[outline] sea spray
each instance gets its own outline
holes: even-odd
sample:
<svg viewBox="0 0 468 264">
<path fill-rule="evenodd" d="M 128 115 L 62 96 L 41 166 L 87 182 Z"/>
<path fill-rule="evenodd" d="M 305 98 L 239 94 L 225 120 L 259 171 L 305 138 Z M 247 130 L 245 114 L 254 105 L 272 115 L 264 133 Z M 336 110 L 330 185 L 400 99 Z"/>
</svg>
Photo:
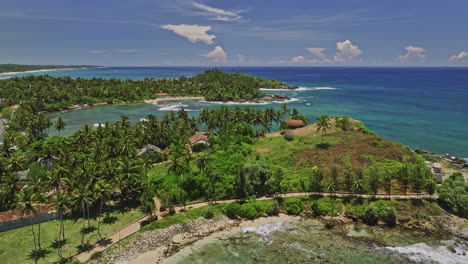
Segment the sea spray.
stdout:
<svg viewBox="0 0 468 264">
<path fill-rule="evenodd" d="M 407 246 L 395 247 L 384 247 L 383 249 L 395 252 L 417 263 L 426 263 L 461 264 L 468 263 L 468 243 L 464 242 L 458 242 L 451 240 L 447 241 L 441 241 L 446 245 L 436 246 L 430 246 L 424 243 L 419 243 Z"/>
<path fill-rule="evenodd" d="M 263 225 L 256 227 L 250 227 L 242 229 L 241 232 L 246 233 L 254 233 L 258 235 L 259 237 L 259 241 L 261 241 L 267 244 L 271 244 L 273 241 L 272 236 L 271 234 L 276 231 L 282 231 L 283 229 L 283 222 L 278 222 L 274 223 Z"/>
</svg>

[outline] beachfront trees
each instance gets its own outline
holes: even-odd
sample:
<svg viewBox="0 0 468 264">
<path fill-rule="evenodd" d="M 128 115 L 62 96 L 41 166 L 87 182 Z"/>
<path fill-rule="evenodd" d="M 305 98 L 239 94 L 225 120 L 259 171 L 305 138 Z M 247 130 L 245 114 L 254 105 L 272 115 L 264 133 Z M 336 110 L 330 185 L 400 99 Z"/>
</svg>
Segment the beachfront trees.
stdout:
<svg viewBox="0 0 468 264">
<path fill-rule="evenodd" d="M 320 132 L 321 130 L 322 143 L 321 143 L 323 146 L 324 142 L 324 135 L 330 127 L 330 117 L 326 115 L 321 115 L 317 117 L 317 124 L 316 122 L 317 128 L 317 132 Z"/>
<path fill-rule="evenodd" d="M 17 199 L 16 208 L 18 209 L 21 216 L 22 218 L 24 215 L 33 216 L 31 215 L 36 215 L 37 211 L 37 194 L 36 194 L 31 191 L 27 189 L 17 194 Z M 36 264 L 39 258 L 33 256 L 37 255 L 38 249 L 38 240 L 40 240 L 40 238 L 38 239 L 35 232 L 34 225 L 31 225 L 31 230 L 33 238 L 34 246 L 34 250 L 32 254 Z M 39 248 L 40 250 L 40 245 Z"/>
</svg>

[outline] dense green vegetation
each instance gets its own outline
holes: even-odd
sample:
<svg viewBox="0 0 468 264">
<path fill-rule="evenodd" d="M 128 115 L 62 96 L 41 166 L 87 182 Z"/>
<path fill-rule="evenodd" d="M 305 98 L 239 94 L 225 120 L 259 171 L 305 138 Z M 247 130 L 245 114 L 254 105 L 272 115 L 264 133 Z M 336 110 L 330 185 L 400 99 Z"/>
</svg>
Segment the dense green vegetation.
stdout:
<svg viewBox="0 0 468 264">
<path fill-rule="evenodd" d="M 454 173 L 444 180 L 442 186 L 439 187 L 437 191 L 439 195 L 439 198 L 444 206 L 451 212 L 455 214 L 463 217 L 468 218 L 468 184 L 461 173 Z"/>
<path fill-rule="evenodd" d="M 86 68 L 95 67 L 97 66 L 85 65 L 32 65 L 12 64 L 0 64 L 0 73 L 15 72 L 33 71 L 36 70 L 54 69 L 73 68 Z"/>
<path fill-rule="evenodd" d="M 219 70 L 208 70 L 191 78 L 183 77 L 176 79 L 153 79 L 147 78 L 143 80 L 121 80 L 113 78 L 108 80 L 95 78 L 90 79 L 63 77 L 55 78 L 47 75 L 18 77 L 0 80 L 0 97 L 4 102 L 0 104 L 0 108 L 23 102 L 34 106 L 37 111 L 54 111 L 67 108 L 73 105 L 138 101 L 157 98 L 157 93 L 167 93 L 172 96 L 203 96 L 208 100 L 220 101 L 241 100 L 249 100 L 263 97 L 267 94 L 258 89 L 263 87 L 274 88 L 282 87 L 287 84 L 273 80 L 269 80 L 240 73 L 233 73 L 229 74 Z"/>
<path fill-rule="evenodd" d="M 426 201 L 410 201 L 355 199 L 341 199 L 317 196 L 304 196 L 294 197 L 276 197 L 270 200 L 257 200 L 250 198 L 244 202 L 219 203 L 205 206 L 168 216 L 160 221 L 153 222 L 143 228 L 142 231 L 153 230 L 167 227 L 174 224 L 186 223 L 188 221 L 201 217 L 209 218 L 224 215 L 232 219 L 253 219 L 266 215 L 271 216 L 283 212 L 292 215 L 298 215 L 302 213 L 315 216 L 329 216 L 333 217 L 341 215 L 357 220 L 358 219 L 367 224 L 374 225 L 379 223 L 389 226 L 394 226 L 398 221 L 403 222 L 411 221 L 418 222 L 431 220 L 435 216 L 443 215 L 443 212 L 435 203 Z M 212 212 L 208 217 L 206 212 Z"/>
</svg>

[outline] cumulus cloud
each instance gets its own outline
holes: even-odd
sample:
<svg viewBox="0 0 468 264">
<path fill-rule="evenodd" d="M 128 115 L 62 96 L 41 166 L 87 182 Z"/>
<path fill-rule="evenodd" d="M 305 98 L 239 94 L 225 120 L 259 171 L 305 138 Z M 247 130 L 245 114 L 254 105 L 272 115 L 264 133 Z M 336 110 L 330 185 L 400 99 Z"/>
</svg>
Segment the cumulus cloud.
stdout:
<svg viewBox="0 0 468 264">
<path fill-rule="evenodd" d="M 458 61 L 468 57 L 468 53 L 463 51 L 461 52 L 457 55 L 454 55 L 450 57 L 449 61 Z"/>
<path fill-rule="evenodd" d="M 421 60 L 425 58 L 426 57 L 425 53 L 426 51 L 424 48 L 420 47 L 411 46 L 407 46 L 406 48 L 405 46 L 406 54 L 398 56 L 397 58 L 400 62 L 404 62 L 415 59 L 417 60 Z"/>
<path fill-rule="evenodd" d="M 193 7 L 198 10 L 199 10 L 197 13 L 202 15 L 209 16 L 211 21 L 212 20 L 224 21 L 226 22 L 241 21 L 243 18 L 239 14 L 243 11 L 237 10 L 224 10 L 222 9 L 209 6 L 195 2 L 192 2 Z"/>
<path fill-rule="evenodd" d="M 293 63 L 301 63 L 305 61 L 305 58 L 302 56 L 298 56 L 291 58 L 292 59 L 288 62 Z"/>
<path fill-rule="evenodd" d="M 357 45 L 353 45 L 351 41 L 350 40 L 346 40 L 342 42 L 337 42 L 336 45 L 337 52 L 333 59 L 334 61 L 339 62 L 348 62 L 355 61 L 363 52 Z"/>
<path fill-rule="evenodd" d="M 329 62 L 330 60 L 326 54 L 324 53 L 325 49 L 326 48 L 306 48 L 307 52 L 308 51 L 320 59 L 320 61 L 325 62 Z"/>
<path fill-rule="evenodd" d="M 216 46 L 213 50 L 207 53 L 202 55 L 203 56 L 213 59 L 214 62 L 219 63 L 223 63 L 227 62 L 228 55 L 223 49 L 221 46 Z"/>
<path fill-rule="evenodd" d="M 167 30 L 169 30 L 180 36 L 187 38 L 190 42 L 194 43 L 200 41 L 200 42 L 204 42 L 208 44 L 213 44 L 213 39 L 217 36 L 207 33 L 213 28 L 210 26 L 190 25 L 184 24 L 176 25 L 167 24 L 160 27 Z"/>
</svg>

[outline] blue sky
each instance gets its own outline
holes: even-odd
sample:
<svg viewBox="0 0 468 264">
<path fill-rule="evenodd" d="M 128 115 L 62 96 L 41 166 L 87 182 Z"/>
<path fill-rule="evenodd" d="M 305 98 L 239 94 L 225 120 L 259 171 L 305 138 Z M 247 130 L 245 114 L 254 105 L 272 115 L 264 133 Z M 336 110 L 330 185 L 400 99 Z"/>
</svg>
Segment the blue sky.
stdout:
<svg viewBox="0 0 468 264">
<path fill-rule="evenodd" d="M 0 63 L 47 64 L 85 64 L 131 66 L 196 66 L 236 65 L 289 66 L 468 66 L 468 0 L 329 0 L 325 1 L 307 0 L 137 0 L 40 0 L 0 0 Z"/>
</svg>

